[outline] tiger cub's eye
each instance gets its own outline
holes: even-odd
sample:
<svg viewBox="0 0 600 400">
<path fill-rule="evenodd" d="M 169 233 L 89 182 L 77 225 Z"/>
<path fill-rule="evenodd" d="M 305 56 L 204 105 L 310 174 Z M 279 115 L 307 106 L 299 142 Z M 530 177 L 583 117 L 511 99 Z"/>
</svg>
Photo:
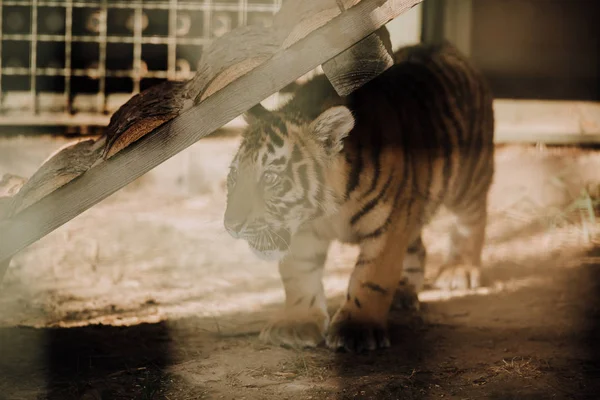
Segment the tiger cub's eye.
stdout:
<svg viewBox="0 0 600 400">
<path fill-rule="evenodd" d="M 279 175 L 273 172 L 269 171 L 268 171 L 263 174 L 262 180 L 264 185 L 269 187 L 272 186 L 276 185 L 279 181 L 280 178 Z"/>
</svg>

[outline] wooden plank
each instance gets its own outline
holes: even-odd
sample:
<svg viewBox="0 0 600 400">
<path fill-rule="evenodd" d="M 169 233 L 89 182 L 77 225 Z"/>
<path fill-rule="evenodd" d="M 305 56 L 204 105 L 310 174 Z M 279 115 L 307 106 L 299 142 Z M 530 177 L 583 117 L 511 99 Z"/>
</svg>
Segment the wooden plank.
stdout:
<svg viewBox="0 0 600 400">
<path fill-rule="evenodd" d="M 284 39 L 285 47 L 263 62 L 256 65 L 194 106 L 122 150 L 103 162 L 98 163 L 81 175 L 10 218 L 0 221 L 0 264 L 25 247 L 54 230 L 166 160 L 222 126 L 281 88 L 347 49 L 372 33 L 389 21 L 423 0 L 363 0 L 342 14 L 321 25 L 308 24 L 316 30 L 296 29 Z"/>
<path fill-rule="evenodd" d="M 560 101 L 526 100 L 496 99 L 494 103 L 496 126 L 495 143 L 534 143 L 539 142 L 549 144 L 583 144 L 600 143 L 600 102 Z"/>
</svg>

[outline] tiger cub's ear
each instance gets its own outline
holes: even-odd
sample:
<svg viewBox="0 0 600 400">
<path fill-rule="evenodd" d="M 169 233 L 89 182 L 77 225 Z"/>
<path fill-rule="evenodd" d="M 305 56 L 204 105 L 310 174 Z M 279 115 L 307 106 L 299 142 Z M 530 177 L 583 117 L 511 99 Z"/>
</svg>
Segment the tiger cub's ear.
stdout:
<svg viewBox="0 0 600 400">
<path fill-rule="evenodd" d="M 250 109 L 244 114 L 244 118 L 247 124 L 251 124 L 259 120 L 263 120 L 268 118 L 271 112 L 260 103 L 257 104 Z"/>
<path fill-rule="evenodd" d="M 325 111 L 311 123 L 309 128 L 316 138 L 324 144 L 327 151 L 331 154 L 337 154 L 343 149 L 343 140 L 350 132 L 354 127 L 355 121 L 351 112 L 347 107 L 341 106 L 336 106 Z"/>
</svg>

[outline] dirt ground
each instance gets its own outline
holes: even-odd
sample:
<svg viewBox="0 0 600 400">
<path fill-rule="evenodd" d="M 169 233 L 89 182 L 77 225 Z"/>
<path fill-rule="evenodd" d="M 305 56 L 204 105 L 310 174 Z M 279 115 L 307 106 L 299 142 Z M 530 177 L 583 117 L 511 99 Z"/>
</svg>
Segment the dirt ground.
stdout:
<svg viewBox="0 0 600 400">
<path fill-rule="evenodd" d="M 242 242 L 233 241 L 223 230 L 221 220 L 224 209 L 223 182 L 227 164 L 237 145 L 237 137 L 206 139 L 15 256 L 0 290 L 0 399 L 183 399 L 600 399 L 600 232 L 592 211 L 600 183 L 600 151 L 578 149 L 512 146 L 497 149 L 497 172 L 490 199 L 490 219 L 484 256 L 485 287 L 472 293 L 450 293 L 428 290 L 420 294 L 421 312 L 393 316 L 391 349 L 363 355 L 333 353 L 324 348 L 302 351 L 266 346 L 257 340 L 259 329 L 284 298 L 275 265 L 257 260 Z M 0 140 L 0 175 L 7 172 L 28 176 L 63 141 L 45 137 Z M 333 313 L 344 291 L 356 249 L 336 244 L 328 257 L 325 282 Z M 429 251 L 428 276 L 432 277 L 444 251 L 448 218 L 442 211 L 423 237 Z"/>
</svg>

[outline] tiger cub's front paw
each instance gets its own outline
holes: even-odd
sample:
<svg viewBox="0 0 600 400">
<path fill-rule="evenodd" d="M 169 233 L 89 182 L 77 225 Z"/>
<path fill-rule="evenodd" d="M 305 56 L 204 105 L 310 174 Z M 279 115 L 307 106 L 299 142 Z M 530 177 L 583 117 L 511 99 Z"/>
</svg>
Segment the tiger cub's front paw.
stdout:
<svg viewBox="0 0 600 400">
<path fill-rule="evenodd" d="M 297 348 L 316 347 L 324 340 L 324 336 L 329 324 L 329 315 L 319 310 L 312 310 L 300 311 L 290 310 L 292 311 L 283 312 L 272 320 L 261 332 L 259 338 L 263 342 L 275 345 Z"/>
<path fill-rule="evenodd" d="M 342 350 L 359 353 L 368 350 L 373 350 L 390 347 L 390 342 L 387 329 L 384 323 L 378 323 L 371 321 L 364 321 L 352 318 L 350 312 L 341 308 L 336 314 L 333 319 L 327 338 L 327 346 L 333 350 Z"/>
</svg>

